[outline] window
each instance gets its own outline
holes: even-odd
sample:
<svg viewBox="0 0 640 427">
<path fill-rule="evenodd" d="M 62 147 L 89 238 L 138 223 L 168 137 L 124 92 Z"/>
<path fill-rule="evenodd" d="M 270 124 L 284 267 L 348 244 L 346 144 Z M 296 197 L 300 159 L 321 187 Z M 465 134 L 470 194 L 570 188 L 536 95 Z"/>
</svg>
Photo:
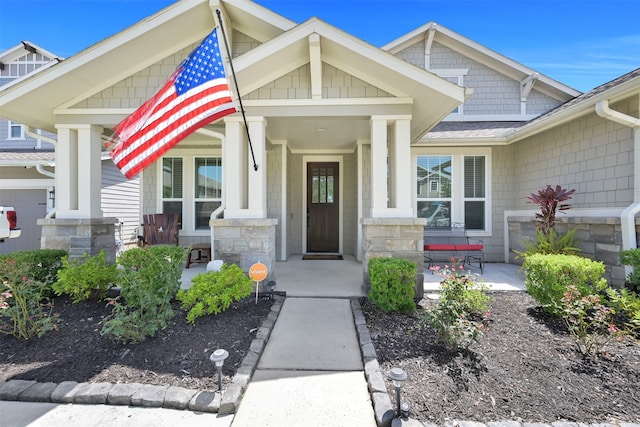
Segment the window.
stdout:
<svg viewBox="0 0 640 427">
<path fill-rule="evenodd" d="M 219 156 L 215 158 L 195 158 L 195 183 L 194 190 L 195 212 L 195 230 L 209 229 L 209 221 L 211 213 L 221 205 L 222 199 L 222 160 Z"/>
<path fill-rule="evenodd" d="M 446 80 L 459 86 L 464 86 L 463 82 L 464 76 L 468 74 L 469 69 L 431 69 L 431 71 L 436 74 L 440 77 Z M 449 114 L 454 115 L 462 115 L 463 111 L 463 105 L 460 105 Z"/>
<path fill-rule="evenodd" d="M 180 215 L 181 230 L 188 232 L 200 230 L 209 230 L 209 221 L 211 213 L 222 204 L 222 158 L 218 156 L 205 157 L 201 156 L 185 155 L 180 157 L 163 157 L 161 163 L 161 213 L 174 213 Z"/>
<path fill-rule="evenodd" d="M 183 205 L 183 158 L 162 158 L 162 213 L 180 214 L 180 222 L 182 225 Z"/>
<path fill-rule="evenodd" d="M 450 209 L 451 202 L 452 160 L 452 156 L 419 156 L 417 162 L 418 216 L 427 219 L 427 225 L 431 227 L 436 226 L 449 226 L 451 222 Z"/>
<path fill-rule="evenodd" d="M 10 121 L 9 124 L 8 131 L 9 129 L 8 139 L 25 139 L 25 137 L 24 126 L 18 123 Z"/>
<path fill-rule="evenodd" d="M 488 187 L 487 155 L 442 154 L 438 155 L 417 155 L 416 184 L 417 193 L 416 202 L 417 217 L 427 218 L 427 226 L 436 226 L 449 227 L 452 222 L 464 222 L 468 230 L 488 231 L 491 227 L 487 222 L 489 208 L 487 199 Z"/>
</svg>

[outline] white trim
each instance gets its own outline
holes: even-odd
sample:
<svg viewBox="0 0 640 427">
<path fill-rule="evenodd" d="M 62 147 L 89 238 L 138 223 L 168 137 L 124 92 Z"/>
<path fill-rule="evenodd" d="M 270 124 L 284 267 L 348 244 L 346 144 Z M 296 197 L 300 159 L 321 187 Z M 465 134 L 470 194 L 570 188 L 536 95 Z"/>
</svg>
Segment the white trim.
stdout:
<svg viewBox="0 0 640 427">
<path fill-rule="evenodd" d="M 16 190 L 39 189 L 46 189 L 55 185 L 55 179 L 26 179 L 4 179 L 0 180 L 0 190 Z"/>
<path fill-rule="evenodd" d="M 210 229 L 195 230 L 195 196 L 194 198 L 195 177 L 194 170 L 196 157 L 218 157 L 222 158 L 222 149 L 217 147 L 213 148 L 199 147 L 198 151 L 182 148 L 173 149 L 166 153 L 156 161 L 157 180 L 156 178 L 156 212 L 163 212 L 162 207 L 163 198 L 162 187 L 162 160 L 165 158 L 181 158 L 183 162 L 183 195 L 181 200 L 183 204 L 182 213 L 182 229 L 179 231 L 181 236 L 210 236 Z M 222 177 L 223 181 L 222 185 L 223 191 L 221 202 L 223 205 L 225 200 L 224 165 L 223 160 L 223 173 Z"/>
<path fill-rule="evenodd" d="M 343 254 L 344 248 L 343 242 L 344 206 L 344 190 L 343 156 L 339 155 L 305 156 L 302 159 L 303 176 L 302 183 L 302 252 L 307 253 L 307 218 L 306 214 L 307 210 L 307 164 L 310 162 L 337 162 L 339 165 L 339 248 L 338 252 Z"/>
</svg>

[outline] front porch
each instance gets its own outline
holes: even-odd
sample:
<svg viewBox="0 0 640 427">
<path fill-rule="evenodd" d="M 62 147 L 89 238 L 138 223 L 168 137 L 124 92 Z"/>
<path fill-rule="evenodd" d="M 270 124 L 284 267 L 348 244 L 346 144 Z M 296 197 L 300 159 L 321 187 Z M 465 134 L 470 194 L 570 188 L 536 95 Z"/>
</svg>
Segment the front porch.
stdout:
<svg viewBox="0 0 640 427">
<path fill-rule="evenodd" d="M 343 260 L 303 260 L 301 254 L 291 255 L 288 261 L 277 262 L 276 285 L 275 290 L 286 292 L 287 297 L 336 298 L 358 298 L 366 295 L 362 277 L 363 271 L 361 262 L 357 261 L 354 256 L 345 255 Z M 512 264 L 496 263 L 489 263 L 485 265 L 483 274 L 479 274 L 479 269 L 471 269 L 472 273 L 478 273 L 478 279 L 487 284 L 492 291 L 524 291 L 524 273 L 519 271 L 520 266 Z M 206 264 L 196 264 L 187 269 L 183 269 L 182 282 L 182 288 L 186 289 L 190 286 L 192 277 L 206 271 Z M 424 276 L 424 287 L 425 293 L 435 292 L 439 290 L 440 277 L 426 270 Z"/>
</svg>

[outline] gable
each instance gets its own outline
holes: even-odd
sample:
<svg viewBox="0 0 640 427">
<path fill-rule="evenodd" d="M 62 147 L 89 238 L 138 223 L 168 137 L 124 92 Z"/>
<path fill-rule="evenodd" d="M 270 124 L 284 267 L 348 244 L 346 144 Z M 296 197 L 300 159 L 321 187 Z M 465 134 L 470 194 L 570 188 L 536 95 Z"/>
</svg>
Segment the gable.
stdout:
<svg viewBox="0 0 640 427">
<path fill-rule="evenodd" d="M 459 73 L 461 85 L 474 91 L 465 101 L 462 110 L 462 116 L 513 115 L 520 115 L 522 111 L 521 99 L 523 94 L 521 82 L 507 75 L 440 43 L 433 41 L 428 56 L 425 52 L 427 42 L 423 39 L 399 51 L 396 56 L 414 65 L 445 77 L 453 76 Z M 526 95 L 526 115 L 538 115 L 550 110 L 562 104 L 561 101 L 539 91 L 534 83 L 532 89 Z"/>
<path fill-rule="evenodd" d="M 233 30 L 232 41 L 232 57 L 235 58 L 261 45 L 263 43 L 237 30 Z"/>
<path fill-rule="evenodd" d="M 381 98 L 392 97 L 393 95 L 331 65 L 322 63 L 322 99 L 353 98 Z M 306 64 L 279 78 L 242 97 L 253 100 L 260 99 L 264 100 L 273 99 L 311 99 L 311 75 L 310 64 Z"/>
</svg>

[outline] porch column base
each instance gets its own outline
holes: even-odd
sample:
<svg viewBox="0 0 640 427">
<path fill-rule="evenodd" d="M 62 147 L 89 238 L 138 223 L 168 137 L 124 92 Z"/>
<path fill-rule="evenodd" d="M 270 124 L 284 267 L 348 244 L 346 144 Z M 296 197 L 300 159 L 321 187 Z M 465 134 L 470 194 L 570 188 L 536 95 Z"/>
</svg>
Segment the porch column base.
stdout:
<svg viewBox="0 0 640 427">
<path fill-rule="evenodd" d="M 70 259 L 83 258 L 85 253 L 91 256 L 95 256 L 102 250 L 106 250 L 106 261 L 114 264 L 116 259 L 115 228 L 116 218 L 57 218 L 47 219 L 37 219 L 37 224 L 42 226 L 41 249 L 62 249 L 67 251 Z"/>
<path fill-rule="evenodd" d="M 368 263 L 371 258 L 385 257 L 403 258 L 416 263 L 415 293 L 417 298 L 422 298 L 424 291 L 424 263 L 423 250 L 424 228 L 427 219 L 421 218 L 363 218 L 361 222 L 363 239 L 363 267 L 365 290 L 370 291 L 370 280 L 368 272 Z"/>
<path fill-rule="evenodd" d="M 277 219 L 211 219 L 209 223 L 212 230 L 212 258 L 222 260 L 227 264 L 237 264 L 247 273 L 253 264 L 259 262 L 265 265 L 269 271 L 267 278 L 263 282 L 264 286 L 269 280 L 275 280 L 276 254 L 276 233 Z"/>
</svg>

